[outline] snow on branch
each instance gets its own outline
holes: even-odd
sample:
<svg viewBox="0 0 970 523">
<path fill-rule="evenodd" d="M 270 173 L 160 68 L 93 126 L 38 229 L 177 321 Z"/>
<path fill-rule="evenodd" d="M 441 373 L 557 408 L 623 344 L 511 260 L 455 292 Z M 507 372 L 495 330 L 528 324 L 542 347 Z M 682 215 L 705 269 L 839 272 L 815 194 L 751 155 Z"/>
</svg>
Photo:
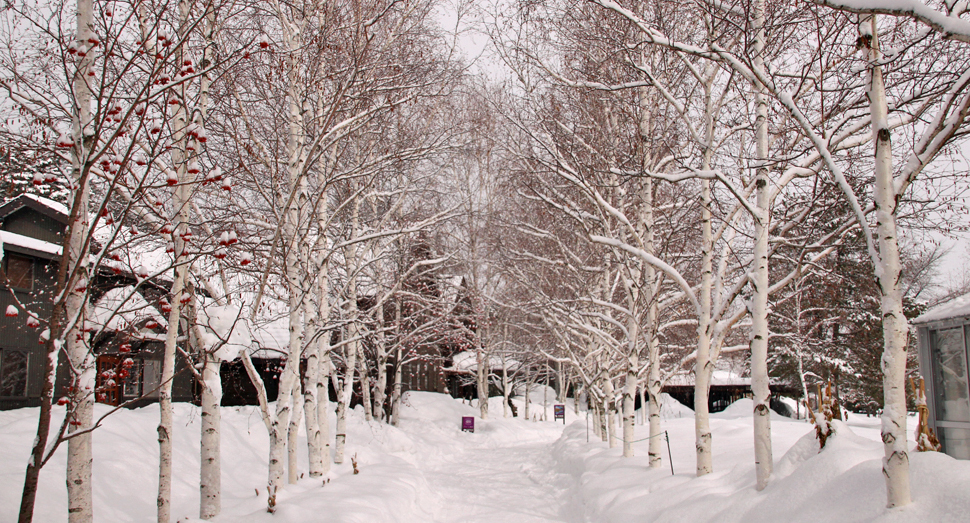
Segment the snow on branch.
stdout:
<svg viewBox="0 0 970 523">
<path fill-rule="evenodd" d="M 829 7 L 842 11 L 860 14 L 881 14 L 895 16 L 907 17 L 922 23 L 952 39 L 964 42 L 970 42 L 970 21 L 959 18 L 962 12 L 942 13 L 920 1 L 914 0 L 812 0 L 817 4 Z"/>
</svg>

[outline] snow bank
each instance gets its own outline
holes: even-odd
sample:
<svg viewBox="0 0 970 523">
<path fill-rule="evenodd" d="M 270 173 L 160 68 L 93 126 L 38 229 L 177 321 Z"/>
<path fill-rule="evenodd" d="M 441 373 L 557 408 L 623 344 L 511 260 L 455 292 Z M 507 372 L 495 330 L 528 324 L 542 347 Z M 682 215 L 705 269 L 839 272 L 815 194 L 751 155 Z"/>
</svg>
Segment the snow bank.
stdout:
<svg viewBox="0 0 970 523">
<path fill-rule="evenodd" d="M 666 393 L 662 393 L 659 395 L 660 407 L 660 415 L 663 420 L 682 418 L 688 417 L 693 418 L 693 410 Z"/>
<path fill-rule="evenodd" d="M 287 485 L 278 497 L 278 510 L 274 516 L 265 512 L 268 437 L 256 407 L 224 407 L 222 411 L 223 513 L 212 522 L 402 522 L 429 521 L 437 505 L 435 493 L 431 491 L 420 470 L 413 463 L 414 442 L 407 434 L 389 425 L 365 422 L 360 408 L 348 414 L 347 463 L 333 466 L 330 482 L 324 487 L 321 480 L 304 476 L 297 485 Z M 94 504 L 96 521 L 139 522 L 155 520 L 157 487 L 157 441 L 158 407 L 154 405 L 139 409 L 120 411 L 108 417 L 94 435 Z M 16 521 L 24 470 L 36 424 L 38 409 L 32 408 L 0 412 L 0 502 L 0 521 Z M 199 500 L 198 476 L 199 470 L 200 410 L 191 404 L 175 403 L 173 521 L 197 521 Z M 34 521 L 51 523 L 67 521 L 66 489 L 64 479 L 66 448 L 64 444 L 42 471 Z M 301 473 L 306 473 L 306 435 L 301 431 L 300 443 Z M 354 476 L 349 457 L 356 454 L 361 474 Z M 107 413 L 109 406 L 95 405 L 95 417 Z M 64 407 L 54 407 L 55 421 L 64 415 Z"/>
<path fill-rule="evenodd" d="M 328 483 L 305 477 L 281 491 L 276 515 L 265 513 L 268 438 L 256 407 L 223 407 L 223 513 L 213 522 L 447 522 L 468 521 L 499 522 L 540 521 L 741 523 L 878 521 L 888 523 L 964 521 L 970 509 L 970 463 L 936 453 L 910 454 L 914 504 L 899 510 L 887 511 L 881 468 L 882 451 L 877 419 L 861 417 L 835 423 L 836 434 L 821 453 L 811 424 L 780 417 L 771 420 L 776 466 L 768 488 L 755 492 L 750 405 L 740 402 L 735 407 L 744 417 L 712 417 L 714 473 L 697 479 L 694 474 L 694 420 L 686 407 L 665 396 L 663 411 L 680 416 L 664 420 L 675 472 L 672 476 L 666 448 L 662 448 L 663 464 L 659 469 L 649 469 L 647 425 L 636 425 L 635 458 L 622 458 L 620 448 L 610 449 L 596 438 L 586 423 L 586 413 L 574 414 L 572 400 L 566 402 L 566 424 L 503 417 L 502 397 L 489 398 L 489 419 L 480 420 L 478 407 L 437 393 L 407 392 L 398 427 L 365 420 L 360 406 L 348 413 L 347 463 L 334 466 Z M 142 522 L 154 520 L 157 470 L 157 406 L 115 413 L 94 434 L 94 500 L 96 521 Z M 36 427 L 37 409 L 19 409 L 0 413 L 0 521 L 15 521 L 25 464 Z M 173 520 L 198 523 L 199 409 L 185 403 L 175 405 Z M 65 449 L 61 448 L 41 473 L 35 522 L 66 522 Z M 462 416 L 475 416 L 475 433 L 460 431 Z M 300 436 L 301 474 L 306 472 L 305 435 Z M 349 458 L 356 455 L 360 473 L 354 476 Z M 110 407 L 96 405 L 96 417 L 106 413 Z M 54 407 L 55 418 L 63 416 L 64 407 Z M 521 415 L 525 404 L 514 398 Z"/>
<path fill-rule="evenodd" d="M 870 521 L 889 522 L 964 521 L 970 510 L 970 462 L 959 461 L 938 453 L 910 453 L 914 504 L 891 512 L 885 508 L 885 489 L 881 468 L 882 448 L 877 428 L 851 427 L 835 421 L 837 433 L 820 453 L 812 425 L 780 417 L 771 420 L 776 466 L 768 487 L 762 492 L 755 491 L 750 403 L 736 402 L 734 410 L 746 412 L 746 417 L 712 416 L 714 473 L 698 478 L 694 474 L 693 419 L 677 419 L 664 424 L 669 433 L 676 475 L 672 475 L 665 454 L 662 468 L 649 470 L 646 441 L 635 444 L 636 458 L 622 459 L 620 448 L 610 449 L 597 439 L 587 444 L 585 429 L 579 422 L 568 427 L 552 449 L 560 471 L 576 478 L 576 491 L 585 521 L 634 522 L 672 522 L 765 523 L 781 521 L 815 523 L 819 521 L 844 522 Z"/>
</svg>

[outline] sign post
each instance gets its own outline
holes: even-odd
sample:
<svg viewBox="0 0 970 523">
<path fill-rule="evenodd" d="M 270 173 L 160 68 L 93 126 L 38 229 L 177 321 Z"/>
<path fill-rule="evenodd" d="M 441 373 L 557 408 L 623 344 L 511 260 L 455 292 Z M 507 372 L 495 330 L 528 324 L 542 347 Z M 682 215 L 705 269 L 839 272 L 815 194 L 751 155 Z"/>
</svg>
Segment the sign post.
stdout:
<svg viewBox="0 0 970 523">
<path fill-rule="evenodd" d="M 474 433 L 474 417 L 468 416 L 463 416 L 462 421 L 461 430 L 470 432 Z"/>
<path fill-rule="evenodd" d="M 565 405 L 558 404 L 554 406 L 554 421 L 557 420 L 562 419 L 565 426 Z"/>
</svg>

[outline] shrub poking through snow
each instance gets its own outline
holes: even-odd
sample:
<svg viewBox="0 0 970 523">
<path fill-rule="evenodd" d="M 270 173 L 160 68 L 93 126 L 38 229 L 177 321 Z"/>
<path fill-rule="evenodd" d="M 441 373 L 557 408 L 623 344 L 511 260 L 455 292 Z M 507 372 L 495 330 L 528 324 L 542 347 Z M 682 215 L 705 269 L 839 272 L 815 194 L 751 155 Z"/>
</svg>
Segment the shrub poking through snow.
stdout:
<svg viewBox="0 0 970 523">
<path fill-rule="evenodd" d="M 828 438 L 836 432 L 832 423 L 833 419 L 837 419 L 841 421 L 843 418 L 842 412 L 837 400 L 833 396 L 831 388 L 831 382 L 829 382 L 823 390 L 821 384 L 818 385 L 816 403 L 819 410 L 817 413 L 813 412 L 807 397 L 805 401 L 809 416 L 815 426 L 817 436 L 820 446 L 820 450 L 824 448 Z"/>
<path fill-rule="evenodd" d="M 928 427 L 928 409 L 926 401 L 925 388 L 924 380 L 921 376 L 918 381 L 918 386 L 916 380 L 910 379 L 910 383 L 916 396 L 916 405 L 919 418 L 915 434 L 915 438 L 917 442 L 915 450 L 919 452 L 938 451 L 941 449 L 940 443 L 932 428 Z"/>
</svg>

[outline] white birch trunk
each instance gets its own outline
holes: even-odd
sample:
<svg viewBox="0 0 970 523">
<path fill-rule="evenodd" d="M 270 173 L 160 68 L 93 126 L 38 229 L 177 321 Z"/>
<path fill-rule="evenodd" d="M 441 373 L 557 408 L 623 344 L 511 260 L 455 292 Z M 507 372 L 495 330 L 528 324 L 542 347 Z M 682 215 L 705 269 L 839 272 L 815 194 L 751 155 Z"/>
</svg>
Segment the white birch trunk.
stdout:
<svg viewBox="0 0 970 523">
<path fill-rule="evenodd" d="M 202 373 L 204 385 L 202 392 L 201 427 L 200 506 L 200 519 L 210 519 L 218 515 L 221 510 L 221 416 L 220 406 L 222 395 L 220 372 L 221 361 L 206 353 Z"/>
<path fill-rule="evenodd" d="M 399 348 L 396 352 L 396 356 L 394 374 L 394 381 L 392 393 L 392 402 L 391 423 L 395 426 L 399 426 L 400 418 L 402 393 L 403 379 L 403 367 L 400 362 L 404 352 Z"/>
<path fill-rule="evenodd" d="M 881 363 L 883 373 L 884 405 L 881 430 L 884 449 L 883 474 L 886 482 L 888 507 L 899 507 L 911 503 L 907 433 L 905 382 L 906 354 L 909 326 L 904 313 L 900 283 L 901 268 L 896 227 L 897 203 L 893 177 L 891 137 L 888 122 L 888 110 L 882 69 L 876 15 L 860 17 L 859 29 L 861 39 L 869 41 L 869 97 L 873 134 L 875 141 L 875 189 L 876 223 L 879 260 L 873 260 L 880 291 L 880 301 L 883 323 L 884 348 Z"/>
<path fill-rule="evenodd" d="M 508 406 L 509 402 L 509 393 L 508 389 L 509 387 L 506 356 L 503 350 L 502 357 L 502 377 L 503 403 L 503 417 L 508 418 L 509 416 L 509 410 Z M 506 336 L 507 334 L 507 327 L 506 329 Z"/>
<path fill-rule="evenodd" d="M 562 363 L 561 361 L 556 361 L 557 369 L 557 401 L 562 404 L 565 404 L 566 400 L 567 391 L 568 387 L 566 386 Z"/>
<path fill-rule="evenodd" d="M 202 374 L 203 384 L 201 395 L 200 477 L 200 518 L 206 520 L 217 516 L 221 511 L 221 403 L 223 394 L 220 371 L 221 361 L 215 358 L 212 354 L 204 353 Z M 206 43 L 200 67 L 204 70 L 212 66 L 215 55 L 215 33 L 217 29 L 215 8 L 209 3 L 206 7 L 203 35 Z M 200 79 L 197 125 L 204 127 L 208 112 L 211 81 L 211 73 L 203 73 Z M 198 329 L 197 307 L 194 292 L 189 305 L 191 323 L 194 329 Z M 199 352 L 203 352 L 205 348 L 198 346 Z M 227 280 L 223 275 L 223 285 Z"/>
<path fill-rule="evenodd" d="M 94 358 L 87 346 L 82 331 L 86 301 L 86 291 L 78 289 L 78 282 L 88 282 L 90 277 L 84 245 L 90 226 L 88 208 L 90 189 L 85 168 L 82 164 L 94 142 L 91 114 L 92 93 L 88 85 L 88 71 L 92 70 L 96 51 L 93 47 L 80 62 L 73 83 L 74 94 L 77 102 L 72 131 L 75 144 L 72 156 L 73 180 L 77 183 L 75 205 L 68 243 L 67 265 L 77 264 L 76 277 L 68 279 L 67 296 L 65 304 L 65 321 L 77 320 L 72 328 L 66 332 L 67 356 L 75 371 L 71 404 L 74 410 L 68 429 L 69 433 L 90 429 L 93 423 L 93 410 L 96 368 Z M 92 435 L 88 433 L 74 437 L 68 441 L 68 457 L 66 475 L 68 498 L 68 523 L 89 523 L 93 521 L 92 483 Z M 78 0 L 77 29 L 79 45 L 86 45 L 87 40 L 93 33 L 93 8 L 91 0 Z"/>
<path fill-rule="evenodd" d="M 477 371 L 476 378 L 478 401 L 478 405 L 480 412 L 480 416 L 483 420 L 488 419 L 488 377 L 489 371 L 487 358 L 484 350 L 480 344 L 481 342 L 479 337 L 479 348 L 477 352 Z"/>
<path fill-rule="evenodd" d="M 331 457 L 329 451 L 329 367 L 330 333 L 323 330 L 329 319 L 330 312 L 329 295 L 329 261 L 322 252 L 311 253 L 315 258 L 314 266 L 316 270 L 312 292 L 308 294 L 307 305 L 308 329 L 307 365 L 306 382 L 304 389 L 305 403 L 304 407 L 308 449 L 309 473 L 310 477 L 319 477 L 328 472 Z M 318 240 L 315 251 L 323 251 L 326 247 L 326 233 L 329 212 L 328 201 L 328 194 L 325 190 L 321 195 L 316 212 Z"/>
<path fill-rule="evenodd" d="M 661 390 L 659 342 L 652 328 L 647 341 L 648 360 L 649 364 L 648 375 L 644 388 L 646 394 L 642 401 L 644 412 L 648 415 L 649 431 L 648 455 L 651 468 L 659 468 L 662 463 L 662 442 L 659 436 L 662 432 L 659 397 Z M 651 297 L 647 317 L 647 325 L 656 325 L 658 318 L 658 312 L 656 303 Z M 652 292 L 654 279 L 653 269 L 648 265 L 646 281 Z"/>
<path fill-rule="evenodd" d="M 362 352 L 358 360 L 362 393 L 362 399 L 365 421 L 369 422 L 373 420 L 372 412 L 373 406 L 372 399 L 370 378 L 365 355 Z"/>
<path fill-rule="evenodd" d="M 377 316 L 377 329 L 375 341 L 377 356 L 377 366 L 376 370 L 377 374 L 373 397 L 373 417 L 379 420 L 383 420 L 385 411 L 384 407 L 386 395 L 387 367 L 387 361 L 388 359 L 384 329 L 384 306 L 382 301 L 376 312 Z"/>
<path fill-rule="evenodd" d="M 543 391 L 543 421 L 548 420 L 548 404 L 549 376 L 549 371 L 548 364 L 547 362 L 545 385 Z"/>
<path fill-rule="evenodd" d="M 395 357 L 394 383 L 392 393 L 392 403 L 391 422 L 393 426 L 398 426 L 400 419 L 402 389 L 403 367 L 402 362 L 403 352 L 402 348 L 398 346 Z M 401 324 L 401 305 L 399 301 L 395 301 L 395 330 L 397 334 L 398 344 L 400 344 Z"/>
<path fill-rule="evenodd" d="M 524 416 L 526 420 L 530 419 L 530 397 L 532 380 L 531 377 L 527 377 L 525 384 L 525 397 Z"/>
<path fill-rule="evenodd" d="M 301 390 L 301 381 L 297 378 L 294 385 L 295 389 L 291 395 L 292 407 L 292 412 L 287 431 L 287 450 L 288 484 L 297 484 L 299 477 L 298 446 L 298 442 L 299 428 L 304 415 L 304 395 Z"/>
<path fill-rule="evenodd" d="M 279 447 L 274 444 L 274 438 L 278 436 L 278 431 L 273 430 L 274 426 L 279 426 L 275 419 L 275 413 L 270 407 L 268 400 L 265 384 L 255 368 L 249 355 L 248 351 L 244 349 L 239 354 L 251 382 L 256 390 L 258 403 L 260 408 L 261 418 L 269 434 L 270 467 L 273 468 L 273 451 Z M 268 487 L 268 512 L 275 512 L 276 492 L 270 487 Z M 283 462 L 281 457 L 276 460 L 277 466 Z M 282 379 L 280 386 L 283 386 Z"/>
<path fill-rule="evenodd" d="M 320 391 L 319 387 L 321 370 L 320 347 L 319 339 L 325 336 L 319 328 L 319 316 L 312 301 L 308 299 L 304 304 L 307 321 L 307 338 L 310 342 L 305 350 L 307 365 L 304 380 L 303 392 L 304 398 L 304 413 L 307 439 L 308 455 L 308 472 L 310 477 L 318 477 L 322 475 L 322 445 L 318 407 Z"/>
<path fill-rule="evenodd" d="M 698 293 L 700 308 L 698 320 L 695 371 L 694 407 L 695 419 L 696 475 L 702 476 L 713 472 L 712 451 L 712 438 L 709 417 L 709 387 L 714 364 L 711 360 L 710 348 L 712 331 L 711 318 L 711 302 L 713 259 L 713 238 L 710 206 L 712 205 L 710 180 L 701 180 L 702 196 L 701 200 L 702 214 L 702 235 L 701 244 L 702 254 L 700 287 Z M 708 90 L 707 95 L 708 107 L 706 137 L 710 143 L 713 136 L 713 126 L 710 115 L 710 94 Z M 711 151 L 709 146 L 705 152 L 703 169 L 709 169 Z"/>
<path fill-rule="evenodd" d="M 345 352 L 346 370 L 338 400 L 336 427 L 335 450 L 334 463 L 342 464 L 345 458 L 346 430 L 346 419 L 350 401 L 352 397 L 357 354 L 355 342 L 345 344 Z M 348 338 L 357 337 L 356 324 L 352 322 L 348 325 L 347 332 Z"/>
<path fill-rule="evenodd" d="M 305 183 L 303 173 L 306 157 L 303 112 L 303 87 L 300 69 L 299 53 L 302 48 L 301 30 L 303 26 L 302 20 L 288 20 L 278 3 L 276 7 L 283 29 L 283 35 L 289 52 L 286 58 L 287 76 L 287 122 L 288 126 L 287 147 L 287 189 L 297 194 L 291 198 L 280 198 L 280 204 L 286 203 L 283 227 L 285 275 L 288 298 L 288 339 L 286 359 L 280 378 L 275 415 L 271 420 L 269 428 L 270 438 L 268 477 L 268 510 L 275 511 L 276 495 L 283 486 L 285 448 L 289 440 L 288 434 L 291 418 L 298 417 L 293 411 L 295 403 L 301 399 L 299 372 L 303 337 L 302 305 L 305 288 L 301 264 L 302 240 L 299 236 L 307 202 Z M 295 469 L 296 464 L 292 463 L 289 468 Z"/>
<path fill-rule="evenodd" d="M 331 452 L 330 435 L 331 431 L 330 418 L 330 396 L 329 391 L 332 372 L 332 364 L 329 355 L 329 341 L 326 341 L 327 349 L 323 352 L 320 378 L 317 384 L 317 417 L 319 424 L 319 428 L 321 444 L 321 457 L 322 459 L 320 471 L 321 475 L 327 475 L 330 471 L 332 459 Z"/>
<path fill-rule="evenodd" d="M 616 435 L 616 410 L 614 406 L 616 401 L 616 392 L 609 374 L 604 377 L 604 391 L 606 395 L 603 406 L 606 412 L 606 419 L 609 448 L 614 448 L 618 445 Z"/>
<path fill-rule="evenodd" d="M 757 171 L 755 175 L 757 216 L 753 216 L 755 239 L 753 257 L 751 314 L 752 318 L 750 347 L 751 355 L 751 378 L 754 407 L 753 417 L 756 481 L 756 490 L 762 490 L 767 486 L 773 467 L 769 408 L 770 394 L 767 364 L 768 334 L 768 290 L 769 280 L 768 267 L 770 219 L 770 188 L 768 182 L 768 140 L 767 117 L 768 109 L 764 86 L 755 80 L 756 118 L 755 122 Z M 753 23 L 755 35 L 753 65 L 756 71 L 762 71 L 764 67 L 764 40 L 765 0 L 757 0 L 754 5 Z"/>
<path fill-rule="evenodd" d="M 628 356 L 626 380 L 622 393 L 622 421 L 623 457 L 634 457 L 633 442 L 635 438 L 635 420 L 636 416 L 635 407 L 635 400 L 637 385 L 637 371 L 639 364 L 638 358 L 635 352 Z"/>
<path fill-rule="evenodd" d="M 157 507 L 157 523 L 168 523 L 171 518 L 172 462 L 172 437 L 173 425 L 172 394 L 176 349 L 178 338 L 188 266 L 185 238 L 189 231 L 189 217 L 190 178 L 186 170 L 186 165 L 190 159 L 186 149 L 188 115 L 184 102 L 176 105 L 174 116 L 174 145 L 171 155 L 179 183 L 174 189 L 172 202 L 176 213 L 173 217 L 174 231 L 172 238 L 176 263 L 174 279 L 171 292 L 172 298 L 172 309 L 169 315 L 161 369 L 161 382 L 159 393 L 160 422 L 157 429 L 159 446 L 159 473 Z M 180 0 L 179 7 L 180 26 L 178 32 L 180 42 L 187 40 L 188 22 L 191 6 L 188 0 Z M 184 83 L 177 88 L 179 99 L 186 101 L 186 87 Z M 176 60 L 181 63 L 185 50 L 180 47 L 176 53 Z"/>
</svg>

